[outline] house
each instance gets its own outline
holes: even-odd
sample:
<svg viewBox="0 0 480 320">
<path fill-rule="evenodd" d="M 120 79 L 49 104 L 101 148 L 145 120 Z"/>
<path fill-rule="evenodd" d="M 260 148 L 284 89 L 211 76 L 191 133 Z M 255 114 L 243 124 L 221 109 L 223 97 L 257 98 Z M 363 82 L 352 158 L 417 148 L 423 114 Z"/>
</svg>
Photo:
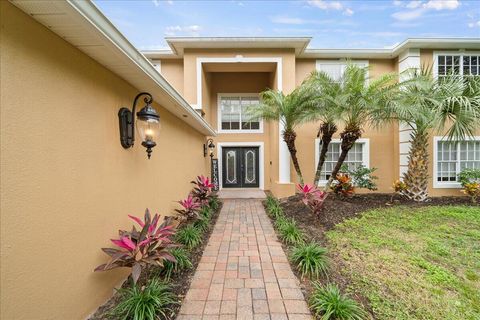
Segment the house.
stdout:
<svg viewBox="0 0 480 320">
<path fill-rule="evenodd" d="M 370 76 L 431 63 L 439 75 L 452 66 L 462 73 L 479 73 L 480 39 L 409 39 L 392 49 L 309 49 L 309 38 L 168 38 L 171 50 L 139 52 L 90 1 L 13 1 L 0 1 L 0 61 L 1 91 L 0 103 L 1 161 L 1 286 L 0 319 L 84 319 L 113 294 L 111 288 L 120 283 L 128 273 L 118 270 L 102 274 L 92 272 L 95 266 L 106 260 L 99 247 L 108 245 L 108 239 L 116 237 L 116 228 L 130 226 L 127 214 L 141 215 L 146 207 L 163 215 L 171 214 L 176 204 L 190 189 L 189 181 L 197 175 L 210 173 L 210 158 L 204 154 L 204 146 L 211 137 L 216 145 L 215 156 L 219 160 L 220 188 L 257 188 L 271 191 L 279 197 L 293 195 L 295 179 L 288 152 L 280 136 L 282 128 L 277 124 L 248 120 L 243 112 L 247 105 L 258 103 L 258 93 L 267 88 L 291 92 L 314 69 L 324 70 L 335 76 L 340 76 L 347 58 L 370 67 Z M 408 148 L 408 131 L 395 123 L 379 131 L 367 130 L 348 160 L 378 168 L 379 192 L 390 192 L 391 183 L 405 170 Z M 464 164 L 480 166 L 480 140 L 450 144 L 439 136 L 430 141 L 432 179 L 430 185 L 431 195 L 459 194 L 454 176 Z M 152 106 L 160 116 L 161 129 L 149 160 L 139 137 L 129 149 L 122 147 L 118 113 L 121 107 L 132 108 L 132 101 L 140 92 L 147 92 L 153 96 Z M 301 126 L 298 131 L 299 156 L 307 181 L 312 181 L 318 146 L 316 123 Z M 334 143 L 323 177 L 327 177 L 338 151 L 338 143 Z"/>
<path fill-rule="evenodd" d="M 408 39 L 390 49 L 309 49 L 310 38 L 226 38 L 174 37 L 166 39 L 170 49 L 143 52 L 156 68 L 217 131 L 216 144 L 221 188 L 257 188 L 269 190 L 281 197 L 293 194 L 296 178 L 287 148 L 280 135 L 282 129 L 278 124 L 261 121 L 250 121 L 245 113 L 246 107 L 259 101 L 259 93 L 268 88 L 290 92 L 297 86 L 314 70 L 323 70 L 335 78 L 341 76 L 348 60 L 369 68 L 369 77 L 374 78 L 387 72 L 400 72 L 423 65 L 431 65 L 435 76 L 446 75 L 452 68 L 460 74 L 480 75 L 480 39 L 447 38 Z M 378 192 L 392 192 L 391 185 L 407 170 L 410 130 L 404 124 L 385 125 L 381 130 L 368 129 L 350 152 L 347 162 L 377 168 Z M 445 142 L 441 133 L 436 133 L 429 145 L 430 155 L 430 174 L 429 193 L 434 196 L 459 195 L 457 176 L 462 167 L 480 167 L 480 137 L 459 143 Z M 319 150 L 318 123 L 310 123 L 297 128 L 297 147 L 299 160 L 306 182 L 313 181 Z M 339 156 L 340 142 L 337 136 L 330 146 L 330 152 L 323 169 L 320 184 L 325 183 Z"/>
</svg>

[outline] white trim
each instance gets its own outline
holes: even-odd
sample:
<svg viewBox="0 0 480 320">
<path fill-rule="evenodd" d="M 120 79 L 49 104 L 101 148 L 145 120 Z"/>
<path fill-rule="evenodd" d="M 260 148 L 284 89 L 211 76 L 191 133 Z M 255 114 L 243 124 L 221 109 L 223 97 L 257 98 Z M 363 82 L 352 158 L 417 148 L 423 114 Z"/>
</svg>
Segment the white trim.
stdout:
<svg viewBox="0 0 480 320">
<path fill-rule="evenodd" d="M 220 106 L 221 102 L 221 98 L 226 97 L 255 97 L 259 98 L 259 94 L 257 93 L 218 93 L 217 96 L 217 133 L 223 133 L 227 134 L 236 133 L 243 133 L 247 134 L 254 133 L 263 133 L 263 128 L 264 130 L 263 124 L 264 120 L 259 120 L 260 124 L 259 129 L 253 129 L 247 130 L 249 129 L 229 130 L 225 130 L 221 128 L 221 110 Z M 240 119 L 240 124 L 241 122 L 241 117 Z"/>
<path fill-rule="evenodd" d="M 444 136 L 434 136 L 433 139 L 433 171 L 432 175 L 433 183 L 433 188 L 437 189 L 448 188 L 461 188 L 461 184 L 458 182 L 445 182 L 437 181 L 438 165 L 438 161 L 437 163 L 438 157 L 437 153 L 438 151 L 438 141 L 449 141 L 449 139 Z M 455 141 L 480 141 L 480 136 L 474 136 L 472 137 L 467 137 L 461 140 L 452 140 Z M 457 158 L 458 162 L 460 158 L 458 154 Z"/>
<path fill-rule="evenodd" d="M 433 51 L 433 74 L 434 78 L 437 78 L 438 74 L 438 56 L 446 55 L 453 56 L 460 56 L 460 62 L 459 69 L 462 76 L 463 76 L 463 56 L 478 56 L 480 55 L 480 51 L 468 51 L 468 52 L 463 49 L 459 49 L 461 50 Z"/>
<path fill-rule="evenodd" d="M 224 147 L 259 147 L 259 188 L 264 191 L 264 170 L 265 166 L 264 159 L 264 142 L 218 142 L 217 144 L 218 148 L 218 152 L 217 156 L 219 167 L 219 190 L 223 189 L 223 180 L 222 160 L 223 151 L 222 153 Z"/>
<path fill-rule="evenodd" d="M 359 143 L 363 144 L 362 153 L 362 163 L 365 167 L 370 168 L 370 139 L 368 138 L 360 138 L 354 143 Z M 315 147 L 314 160 L 314 168 L 315 172 L 318 164 L 320 149 L 320 138 L 316 138 L 315 140 L 315 144 L 314 149 Z M 318 186 L 325 186 L 327 182 L 326 180 L 320 180 L 318 184 Z M 333 139 L 332 138 L 331 143 L 341 143 L 342 140 L 337 138 L 338 139 Z"/>
</svg>

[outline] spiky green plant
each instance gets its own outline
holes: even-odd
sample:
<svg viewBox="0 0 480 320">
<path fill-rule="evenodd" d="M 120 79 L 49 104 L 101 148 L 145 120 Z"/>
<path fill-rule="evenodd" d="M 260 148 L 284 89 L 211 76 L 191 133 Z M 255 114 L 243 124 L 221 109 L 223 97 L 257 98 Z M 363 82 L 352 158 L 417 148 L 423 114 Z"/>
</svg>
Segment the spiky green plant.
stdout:
<svg viewBox="0 0 480 320">
<path fill-rule="evenodd" d="M 183 248 L 175 248 L 170 251 L 170 254 L 175 258 L 176 262 L 168 261 L 164 262 L 163 268 L 161 270 L 160 274 L 164 276 L 168 281 L 173 274 L 183 270 L 190 269 L 193 267 L 192 263 L 190 259 L 187 251 Z"/>
<path fill-rule="evenodd" d="M 356 301 L 346 296 L 341 294 L 337 286 L 333 284 L 328 284 L 324 286 L 317 282 L 314 282 L 314 290 L 310 298 L 310 307 L 317 317 L 323 320 L 362 320 L 367 318 L 366 313 Z"/>
<path fill-rule="evenodd" d="M 220 201 L 217 195 L 212 195 L 209 201 L 209 208 L 213 211 L 219 210 L 218 209 L 220 205 Z"/>
<path fill-rule="evenodd" d="M 192 249 L 196 247 L 202 242 L 202 238 L 201 231 L 192 224 L 190 224 L 185 226 L 179 230 L 177 232 L 175 235 L 175 239 L 177 243 L 183 244 L 186 248 L 191 250 Z"/>
<path fill-rule="evenodd" d="M 297 269 L 303 277 L 307 276 L 311 278 L 317 278 L 321 275 L 327 273 L 329 264 L 327 254 L 327 250 L 317 244 L 312 242 L 313 243 L 301 244 L 293 248 L 290 257 L 291 261 L 296 265 Z"/>
<path fill-rule="evenodd" d="M 213 212 L 210 206 L 204 206 L 200 209 L 199 213 L 200 217 L 203 217 L 209 219 L 211 218 Z"/>
<path fill-rule="evenodd" d="M 210 221 L 209 217 L 202 216 L 199 218 L 193 223 L 194 227 L 198 229 L 202 233 L 208 230 L 210 225 Z"/>
<path fill-rule="evenodd" d="M 289 245 L 296 245 L 304 242 L 304 235 L 302 231 L 298 227 L 293 219 L 281 219 L 281 221 L 278 226 L 279 235 L 283 242 L 284 242 Z"/>
<path fill-rule="evenodd" d="M 159 315 L 166 319 L 168 311 L 171 311 L 171 306 L 178 303 L 174 294 L 172 293 L 168 284 L 156 278 L 152 278 L 145 286 L 140 288 L 136 285 L 129 287 L 120 289 L 118 292 L 120 296 L 120 303 L 113 308 L 110 314 L 114 319 L 131 320 L 155 320 L 159 319 Z"/>
</svg>

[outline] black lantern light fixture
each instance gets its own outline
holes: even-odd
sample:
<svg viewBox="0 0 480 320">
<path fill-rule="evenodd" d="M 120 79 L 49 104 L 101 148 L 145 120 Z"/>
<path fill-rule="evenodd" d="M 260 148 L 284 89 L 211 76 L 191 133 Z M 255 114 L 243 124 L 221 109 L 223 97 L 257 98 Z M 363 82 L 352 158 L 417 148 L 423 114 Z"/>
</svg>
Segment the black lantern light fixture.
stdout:
<svg viewBox="0 0 480 320">
<path fill-rule="evenodd" d="M 142 141 L 141 145 L 145 147 L 149 160 L 152 152 L 152 148 L 156 146 L 155 139 L 158 137 L 160 129 L 160 117 L 156 110 L 151 105 L 153 101 L 153 97 L 148 92 L 141 92 L 135 97 L 131 111 L 127 108 L 124 107 L 119 110 L 120 138 L 121 145 L 125 148 L 133 147 L 135 138 L 134 128 L 136 123 L 138 133 Z M 144 101 L 146 105 L 139 111 L 135 114 L 136 108 L 137 101 L 141 96 L 145 96 Z M 136 115 L 136 121 L 133 120 Z"/>
<path fill-rule="evenodd" d="M 207 155 L 207 149 L 211 158 L 213 158 L 214 154 L 215 144 L 213 143 L 213 139 L 209 138 L 206 143 L 203 145 L 204 149 L 204 157 L 208 156 Z"/>
</svg>

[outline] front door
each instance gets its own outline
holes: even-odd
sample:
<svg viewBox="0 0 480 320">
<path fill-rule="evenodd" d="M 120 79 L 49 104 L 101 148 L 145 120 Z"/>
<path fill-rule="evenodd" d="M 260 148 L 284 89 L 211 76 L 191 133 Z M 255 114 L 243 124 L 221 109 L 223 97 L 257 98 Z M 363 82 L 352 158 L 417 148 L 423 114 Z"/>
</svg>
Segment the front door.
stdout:
<svg viewBox="0 0 480 320">
<path fill-rule="evenodd" d="M 250 188 L 259 187 L 259 147 L 222 147 L 222 183 L 224 188 Z"/>
</svg>

